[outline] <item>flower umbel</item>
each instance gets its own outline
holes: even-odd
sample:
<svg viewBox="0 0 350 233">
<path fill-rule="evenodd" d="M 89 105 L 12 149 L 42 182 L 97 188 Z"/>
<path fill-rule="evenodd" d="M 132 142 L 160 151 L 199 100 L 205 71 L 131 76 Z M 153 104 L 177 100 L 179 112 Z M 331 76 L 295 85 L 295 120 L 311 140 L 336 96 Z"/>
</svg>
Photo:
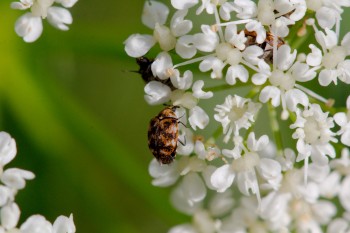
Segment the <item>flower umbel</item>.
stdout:
<svg viewBox="0 0 350 233">
<path fill-rule="evenodd" d="M 319 85 L 325 87 L 338 84 L 339 79 L 345 85 L 350 84 L 350 33 L 340 36 L 340 25 L 343 8 L 350 6 L 350 1 L 280 0 L 185 0 L 179 1 L 171 0 L 168 5 L 155 1 L 145 1 L 142 23 L 152 30 L 148 35 L 133 34 L 125 42 L 125 52 L 132 57 L 148 56 L 150 50 L 159 52 L 150 68 L 152 77 L 158 77 L 145 83 L 145 101 L 151 105 L 167 104 L 177 106 L 177 116 L 185 126 L 179 126 L 179 140 L 186 141 L 186 145 L 178 144 L 176 160 L 168 166 L 162 166 L 154 160 L 150 163 L 149 172 L 153 178 L 152 184 L 161 187 L 175 186 L 170 197 L 175 208 L 193 218 L 192 222 L 173 227 L 169 233 L 260 232 L 323 232 L 346 232 L 349 228 L 350 199 L 349 156 L 350 134 L 350 93 L 347 85 L 345 90 L 346 108 L 334 107 L 331 100 L 320 95 Z M 193 19 L 193 14 L 207 16 L 214 24 L 200 23 Z M 312 52 L 301 51 L 308 38 L 314 38 L 318 45 L 308 44 Z M 175 13 L 167 20 L 172 9 Z"/>
</svg>

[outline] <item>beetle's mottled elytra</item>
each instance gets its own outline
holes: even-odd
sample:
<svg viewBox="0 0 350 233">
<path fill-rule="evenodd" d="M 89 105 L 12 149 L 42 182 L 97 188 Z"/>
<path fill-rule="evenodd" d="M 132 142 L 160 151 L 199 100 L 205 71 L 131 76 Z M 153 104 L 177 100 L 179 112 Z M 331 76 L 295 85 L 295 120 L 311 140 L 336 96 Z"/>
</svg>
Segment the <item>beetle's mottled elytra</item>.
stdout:
<svg viewBox="0 0 350 233">
<path fill-rule="evenodd" d="M 178 106 L 169 106 L 164 109 L 155 117 L 151 119 L 150 124 L 148 130 L 148 145 L 150 150 L 157 160 L 162 164 L 170 164 L 174 159 L 176 155 L 176 152 L 179 134 L 179 122 L 177 117 L 175 111 Z"/>
<path fill-rule="evenodd" d="M 147 83 L 151 82 L 152 81 L 157 81 L 162 83 L 166 85 L 172 89 L 170 90 L 174 90 L 176 89 L 169 78 L 164 80 L 160 79 L 152 74 L 151 66 L 154 61 L 153 59 L 149 59 L 145 57 L 139 57 L 135 59 L 137 60 L 136 61 L 139 66 L 139 68 L 138 73 L 141 74 L 142 79 Z"/>
</svg>

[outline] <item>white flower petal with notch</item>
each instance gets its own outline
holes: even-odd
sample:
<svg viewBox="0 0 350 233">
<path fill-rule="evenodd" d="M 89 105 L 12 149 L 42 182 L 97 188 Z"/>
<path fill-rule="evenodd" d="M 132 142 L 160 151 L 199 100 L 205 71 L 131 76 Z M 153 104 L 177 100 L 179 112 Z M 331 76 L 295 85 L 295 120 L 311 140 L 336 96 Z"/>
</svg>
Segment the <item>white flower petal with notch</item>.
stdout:
<svg viewBox="0 0 350 233">
<path fill-rule="evenodd" d="M 259 101 L 263 103 L 267 103 L 271 98 L 271 104 L 275 107 L 279 106 L 280 104 L 280 100 L 281 90 L 278 88 L 274 86 L 267 86 L 263 88 L 263 89 L 260 93 L 259 97 Z"/>
<path fill-rule="evenodd" d="M 264 53 L 263 49 L 258 46 L 254 45 L 250 45 L 252 46 L 248 46 L 242 53 L 244 59 L 248 62 L 253 65 L 258 65 L 260 69 L 260 65 L 265 71 L 266 69 L 270 70 L 270 68 L 263 59 L 260 58 Z M 263 64 L 264 63 L 266 64 Z"/>
<path fill-rule="evenodd" d="M 185 71 L 183 77 L 180 77 L 180 74 L 178 70 L 176 68 L 174 71 L 173 69 L 173 73 L 170 77 L 170 79 L 175 88 L 182 90 L 186 90 L 190 88 L 192 84 L 193 77 L 193 73 L 189 70 Z"/>
<path fill-rule="evenodd" d="M 337 83 L 337 79 L 338 73 L 337 75 L 337 70 L 332 69 L 334 70 L 323 69 L 325 70 L 321 70 L 321 72 L 319 74 L 318 79 L 321 86 L 327 86 L 332 82 L 336 84 Z"/>
<path fill-rule="evenodd" d="M 321 64 L 322 60 L 322 54 L 321 50 L 314 45 L 312 44 L 310 44 L 309 47 L 310 48 L 312 52 L 307 55 L 306 59 L 306 63 L 311 66 L 317 66 Z"/>
<path fill-rule="evenodd" d="M 30 8 L 33 4 L 33 0 L 22 0 L 19 2 L 12 2 L 10 6 L 13 9 L 24 10 Z"/>
<path fill-rule="evenodd" d="M 316 11 L 316 16 L 318 24 L 324 29 L 329 28 L 333 28 L 335 24 L 338 17 L 340 18 L 340 14 L 335 10 L 328 7 L 322 7 Z"/>
<path fill-rule="evenodd" d="M 66 9 L 61 7 L 50 7 L 47 12 L 47 18 L 49 23 L 55 27 L 61 30 L 67 31 L 69 28 L 67 25 L 68 24 L 72 24 L 73 20 L 71 13 Z"/>
<path fill-rule="evenodd" d="M 202 80 L 196 80 L 198 81 L 194 82 L 193 87 L 192 85 L 193 96 L 199 99 L 208 99 L 213 97 L 213 92 L 210 91 L 206 92 L 201 89 L 204 87 L 204 81 Z"/>
<path fill-rule="evenodd" d="M 69 217 L 63 216 L 62 215 L 57 218 L 56 219 L 53 225 L 53 228 L 52 233 L 74 233 L 76 232 L 76 228 L 74 224 L 73 217 L 72 213 Z"/>
<path fill-rule="evenodd" d="M 347 84 L 350 84 L 350 60 L 347 60 L 340 62 L 337 67 L 338 77 L 340 80 Z"/>
<path fill-rule="evenodd" d="M 154 29 L 157 22 L 161 25 L 165 24 L 168 16 L 169 14 L 169 8 L 164 4 L 162 2 L 156 1 L 150 0 L 152 1 L 145 1 L 141 19 L 143 24 L 149 28 Z"/>
<path fill-rule="evenodd" d="M 303 92 L 297 89 L 290 89 L 292 90 L 288 90 L 285 94 L 285 98 L 287 107 L 290 111 L 295 112 L 297 108 L 297 105 L 300 104 L 305 107 L 307 107 L 309 103 L 309 100 L 306 94 Z"/>
<path fill-rule="evenodd" d="M 191 35 L 185 35 L 179 38 L 178 39 L 175 48 L 177 54 L 183 58 L 185 59 L 189 59 L 196 55 L 197 51 L 197 50 L 194 44 L 193 43 L 194 37 Z"/>
<path fill-rule="evenodd" d="M 246 25 L 246 29 L 249 31 L 255 31 L 257 34 L 256 41 L 258 44 L 262 44 L 265 41 L 266 37 L 266 31 L 264 27 L 260 22 L 254 20 L 252 21 L 247 23 Z"/>
<path fill-rule="evenodd" d="M 232 168 L 229 164 L 226 164 L 216 169 L 212 174 L 210 180 L 211 185 L 218 191 L 216 192 L 224 192 L 231 186 L 233 182 L 235 177 L 235 173 Z"/>
<path fill-rule="evenodd" d="M 224 2 L 220 8 L 219 13 L 220 17 L 224 20 L 227 21 L 231 19 L 231 13 L 232 11 L 236 11 L 237 10 L 234 6 L 232 2 Z"/>
<path fill-rule="evenodd" d="M 156 159 L 152 159 L 152 160 L 149 165 L 148 170 L 149 174 L 153 177 L 152 184 L 153 186 L 162 187 L 167 187 L 172 185 L 177 181 L 179 177 L 179 173 L 177 170 L 177 161 L 173 161 L 169 166 L 162 166 Z"/>
<path fill-rule="evenodd" d="M 189 122 L 192 128 L 195 130 L 198 128 L 203 129 L 208 125 L 209 121 L 209 117 L 203 109 L 198 106 L 193 107 L 195 108 L 190 109 L 189 118 Z"/>
<path fill-rule="evenodd" d="M 15 30 L 18 35 L 23 38 L 24 41 L 29 43 L 32 42 L 36 41 L 41 35 L 43 30 L 42 19 L 39 17 L 35 16 L 34 17 L 32 13 L 27 13 L 23 15 L 16 21 L 15 26 Z"/>
<path fill-rule="evenodd" d="M 221 78 L 222 78 L 222 71 L 225 65 L 222 60 L 221 60 L 216 57 L 211 57 L 204 59 L 199 65 L 199 67 L 200 71 L 205 72 L 212 70 L 211 75 L 210 75 L 212 79 Z"/>
<path fill-rule="evenodd" d="M 236 17 L 240 19 L 251 19 L 256 17 L 257 15 L 257 6 L 254 1 L 248 0 L 234 0 L 234 6 L 236 10 L 235 10 L 237 14 Z"/>
<path fill-rule="evenodd" d="M 178 10 L 173 16 L 171 20 L 170 26 L 172 34 L 176 37 L 179 37 L 185 35 L 191 31 L 192 27 L 192 21 L 190 20 L 184 20 L 184 17 L 187 15 L 188 11 L 189 10 Z"/>
<path fill-rule="evenodd" d="M 158 41 L 160 48 L 164 51 L 169 51 L 175 48 L 176 43 L 176 39 L 174 35 L 172 33 L 170 29 L 166 26 L 156 23 L 154 31 L 153 36 L 156 41 Z"/>
<path fill-rule="evenodd" d="M 128 56 L 136 58 L 144 55 L 155 45 L 156 41 L 153 37 L 154 36 L 148 35 L 134 34 L 130 36 L 129 36 L 127 40 L 124 42 L 125 46 L 125 50 L 128 55 Z"/>
<path fill-rule="evenodd" d="M 290 46 L 286 45 L 281 45 L 277 51 L 277 58 L 278 58 L 276 62 L 278 69 L 284 71 L 288 70 L 291 67 L 295 60 L 296 58 L 297 52 L 295 49 L 292 54 Z"/>
<path fill-rule="evenodd" d="M 248 81 L 249 74 L 247 70 L 244 66 L 240 65 L 235 65 L 237 66 L 230 66 L 227 71 L 226 76 L 226 82 L 230 85 L 235 85 L 237 81 L 235 80 L 238 79 L 242 82 L 245 83 Z"/>
<path fill-rule="evenodd" d="M 198 99 L 193 96 L 192 93 L 188 92 L 184 92 L 183 90 L 176 90 L 172 92 L 170 98 L 171 100 L 173 105 L 177 106 L 181 106 L 185 108 L 190 109 L 194 108 L 197 104 L 198 103 Z"/>
<path fill-rule="evenodd" d="M 208 25 L 202 25 L 201 28 L 203 33 L 198 33 L 194 35 L 193 42 L 197 49 L 204 52 L 210 52 L 214 51 L 217 46 L 219 42 L 219 38 L 217 34 L 210 29 L 212 28 Z"/>
<path fill-rule="evenodd" d="M 32 172 L 16 168 L 10 168 L 6 170 L 2 173 L 1 180 L 6 186 L 16 189 L 22 189 L 24 188 L 26 183 L 25 182 L 26 180 L 30 180 L 35 178 L 35 176 Z"/>
</svg>

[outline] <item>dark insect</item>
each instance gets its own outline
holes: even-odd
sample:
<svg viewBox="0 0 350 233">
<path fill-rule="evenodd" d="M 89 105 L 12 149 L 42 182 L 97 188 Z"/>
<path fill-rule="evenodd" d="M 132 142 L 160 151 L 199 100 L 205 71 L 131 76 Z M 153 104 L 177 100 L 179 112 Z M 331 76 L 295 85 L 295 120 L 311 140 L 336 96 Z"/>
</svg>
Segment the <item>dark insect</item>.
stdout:
<svg viewBox="0 0 350 233">
<path fill-rule="evenodd" d="M 273 62 L 273 51 L 274 35 L 270 32 L 266 32 L 266 38 L 264 42 L 260 44 L 256 42 L 256 39 L 257 35 L 255 31 L 249 32 L 251 31 L 245 30 L 244 31 L 246 38 L 247 36 L 246 47 L 253 45 L 256 45 L 263 49 L 264 53 L 261 58 L 263 58 L 267 63 L 272 64 Z M 282 38 L 278 37 L 277 40 L 277 48 L 278 48 L 284 44 L 285 44 L 284 40 Z"/>
<path fill-rule="evenodd" d="M 148 130 L 148 146 L 152 153 L 158 161 L 162 164 L 170 164 L 174 159 L 176 155 L 177 143 L 179 140 L 179 120 L 176 115 L 175 111 L 178 106 L 169 106 L 164 109 L 155 117 L 151 119 L 150 124 Z"/>
<path fill-rule="evenodd" d="M 151 82 L 152 81 L 157 81 L 162 83 L 166 85 L 172 89 L 170 90 L 174 90 L 176 89 L 171 82 L 171 80 L 169 79 L 162 80 L 152 74 L 151 66 L 154 61 L 153 59 L 149 59 L 145 57 L 139 57 L 135 59 L 137 60 L 136 61 L 139 66 L 139 68 L 138 73 L 141 74 L 143 80 L 147 83 Z"/>
</svg>

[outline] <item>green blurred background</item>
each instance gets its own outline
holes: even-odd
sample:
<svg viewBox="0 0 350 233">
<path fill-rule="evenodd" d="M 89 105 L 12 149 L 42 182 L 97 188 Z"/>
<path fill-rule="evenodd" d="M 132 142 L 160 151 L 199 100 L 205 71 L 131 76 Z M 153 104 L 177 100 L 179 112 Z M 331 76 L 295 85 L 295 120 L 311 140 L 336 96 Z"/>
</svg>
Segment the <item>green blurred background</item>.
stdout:
<svg viewBox="0 0 350 233">
<path fill-rule="evenodd" d="M 95 233 L 146 232 L 155 233 L 166 232 L 171 226 L 190 220 L 172 208 L 169 202 L 169 190 L 151 186 L 148 165 L 152 157 L 147 147 L 146 133 L 149 121 L 162 107 L 150 107 L 143 101 L 143 90 L 144 84 L 138 75 L 128 71 L 137 69 L 134 59 L 127 57 L 122 42 L 132 33 L 151 33 L 148 29 L 142 25 L 140 18 L 144 1 L 136 0 L 123 1 L 107 0 L 103 1 L 81 0 L 71 9 L 74 21 L 67 33 L 55 29 L 45 21 L 43 35 L 34 44 L 26 44 L 14 33 L 14 23 L 23 12 L 9 9 L 10 1 L 0 1 L 0 130 L 9 132 L 16 140 L 18 149 L 17 158 L 7 167 L 18 167 L 32 171 L 36 174 L 36 179 L 28 182 L 26 188 L 18 194 L 16 199 L 22 211 L 20 223 L 33 214 L 43 214 L 51 223 L 59 214 L 68 215 L 73 212 L 77 232 Z M 344 92 L 334 92 L 335 88 L 328 88 L 329 92 L 344 104 Z M 342 33 L 350 28 L 344 24 L 350 20 L 348 16 L 344 19 Z M 342 90 L 349 93 L 349 87 L 343 84 Z M 326 98 L 327 92 L 321 90 Z"/>
</svg>

